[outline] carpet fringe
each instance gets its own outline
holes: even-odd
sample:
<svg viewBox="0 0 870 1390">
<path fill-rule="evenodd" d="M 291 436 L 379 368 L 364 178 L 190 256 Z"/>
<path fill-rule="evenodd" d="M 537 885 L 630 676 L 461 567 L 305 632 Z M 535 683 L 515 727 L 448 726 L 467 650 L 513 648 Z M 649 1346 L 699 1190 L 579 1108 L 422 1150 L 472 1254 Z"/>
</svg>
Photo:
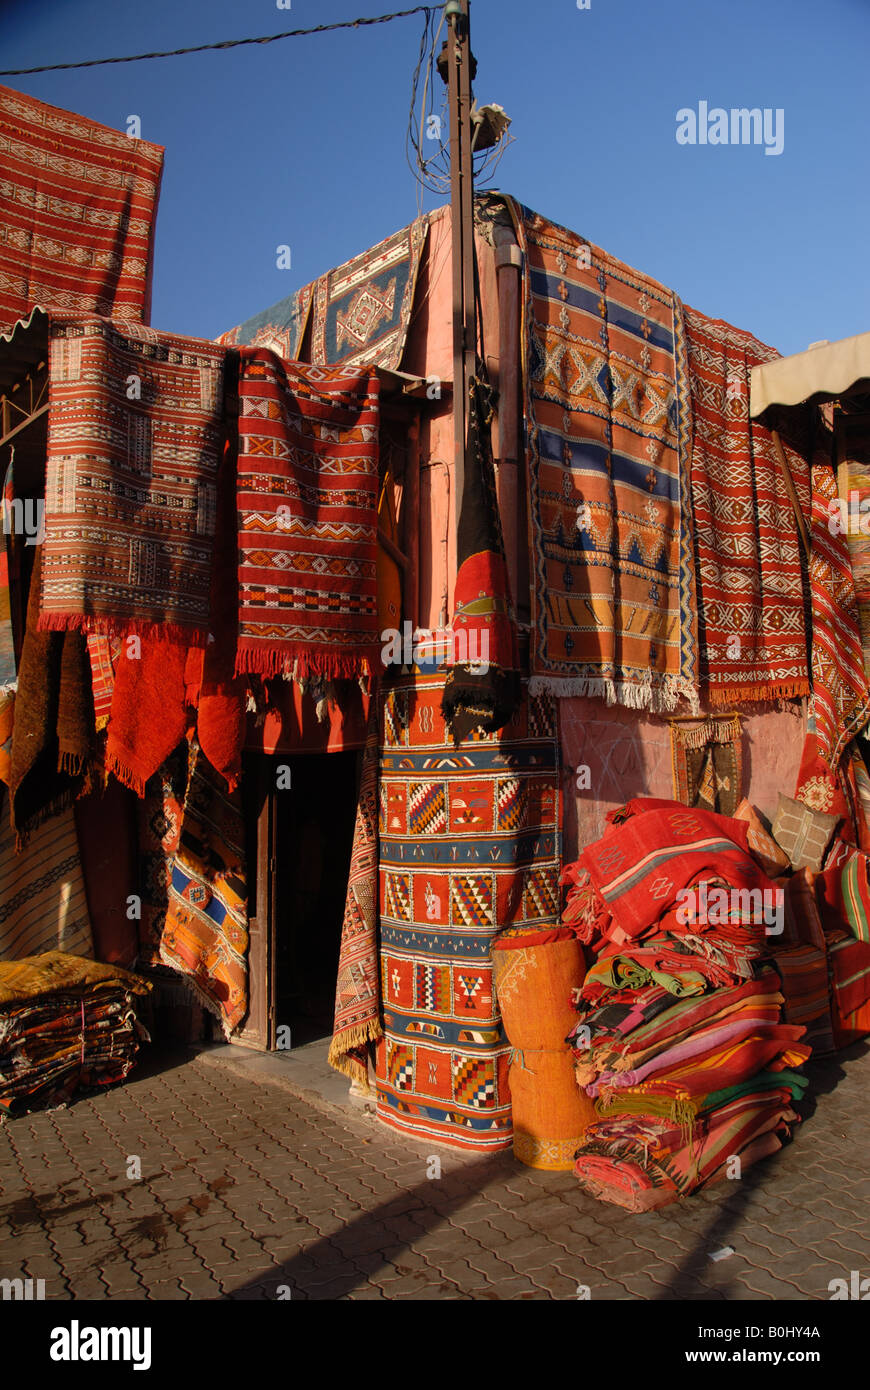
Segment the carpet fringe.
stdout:
<svg viewBox="0 0 870 1390">
<path fill-rule="evenodd" d="M 264 651 L 245 647 L 240 640 L 235 663 L 234 676 L 257 675 L 267 679 L 281 677 L 297 681 L 314 679 L 347 680 L 369 677 L 373 674 L 373 663 L 381 648 L 373 648 L 369 656 L 312 651 L 302 648 L 292 654 L 273 650 Z"/>
<path fill-rule="evenodd" d="M 351 1050 L 380 1040 L 384 1035 L 380 1021 L 376 1019 L 344 1030 L 332 1037 L 328 1054 L 328 1064 L 334 1069 L 355 1081 L 365 1079 L 368 1083 L 368 1071 L 356 1059 L 348 1055 Z"/>
<path fill-rule="evenodd" d="M 146 780 L 138 775 L 115 754 L 107 751 L 105 769 L 107 773 L 112 773 L 122 784 L 135 792 L 138 797 L 145 798 Z"/>
<path fill-rule="evenodd" d="M 653 683 L 651 672 L 643 682 L 619 681 L 604 677 L 557 677 L 545 675 L 533 675 L 529 682 L 529 694 L 536 695 L 549 692 L 558 697 L 587 697 L 604 699 L 608 706 L 618 705 L 652 714 L 673 713 L 683 698 L 689 702 L 691 712 L 701 714 L 698 690 L 682 676 L 666 676 Z"/>
<path fill-rule="evenodd" d="M 159 621 L 130 618 L 119 619 L 90 614 L 39 613 L 38 630 L 59 632 L 76 631 L 86 635 L 98 635 L 123 639 L 134 635 L 151 640 L 164 640 L 188 647 L 203 648 L 208 645 L 210 635 L 207 630 Z"/>
</svg>

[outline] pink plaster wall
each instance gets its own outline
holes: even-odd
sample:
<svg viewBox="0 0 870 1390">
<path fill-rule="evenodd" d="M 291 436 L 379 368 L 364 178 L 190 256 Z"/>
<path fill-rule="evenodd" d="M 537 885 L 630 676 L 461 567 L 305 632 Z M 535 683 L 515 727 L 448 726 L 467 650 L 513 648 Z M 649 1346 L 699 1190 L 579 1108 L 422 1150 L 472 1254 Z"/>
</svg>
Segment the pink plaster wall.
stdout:
<svg viewBox="0 0 870 1390">
<path fill-rule="evenodd" d="M 606 813 L 634 796 L 645 795 L 666 798 L 674 797 L 669 723 L 664 719 L 640 716 L 634 711 L 586 698 L 560 700 L 562 754 L 565 767 L 564 859 L 569 863 L 581 849 L 604 834 Z M 804 721 L 799 701 L 784 710 L 770 709 L 742 716 L 743 794 L 771 820 L 776 812 L 779 791 L 793 796 L 803 742 Z M 576 790 L 576 770 L 585 764 L 590 770 L 590 790 Z"/>
</svg>

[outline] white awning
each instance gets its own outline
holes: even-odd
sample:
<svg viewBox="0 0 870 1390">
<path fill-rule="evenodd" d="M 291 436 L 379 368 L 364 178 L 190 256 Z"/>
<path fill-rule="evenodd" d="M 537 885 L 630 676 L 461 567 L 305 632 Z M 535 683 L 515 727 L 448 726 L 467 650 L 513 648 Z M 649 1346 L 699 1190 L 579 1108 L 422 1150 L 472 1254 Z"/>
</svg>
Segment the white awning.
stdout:
<svg viewBox="0 0 870 1390">
<path fill-rule="evenodd" d="M 751 368 L 750 415 L 758 419 L 771 406 L 795 406 L 806 402 L 817 404 L 841 397 L 860 384 L 870 392 L 870 332 L 815 347 L 803 352 Z"/>
</svg>

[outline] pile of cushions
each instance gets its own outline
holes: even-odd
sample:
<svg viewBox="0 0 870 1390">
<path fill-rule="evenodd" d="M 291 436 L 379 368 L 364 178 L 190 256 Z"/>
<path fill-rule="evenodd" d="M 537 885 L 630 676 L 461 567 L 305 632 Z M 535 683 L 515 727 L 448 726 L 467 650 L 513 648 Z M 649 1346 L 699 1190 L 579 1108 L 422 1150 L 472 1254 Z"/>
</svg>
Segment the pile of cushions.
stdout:
<svg viewBox="0 0 870 1390">
<path fill-rule="evenodd" d="M 584 1186 L 596 1196 L 637 1211 L 662 1206 L 725 1176 L 738 1177 L 750 1165 L 778 1149 L 798 1117 L 792 1105 L 807 1085 L 797 1071 L 810 1055 L 803 1024 L 787 1021 L 780 975 L 771 962 L 774 945 L 786 932 L 786 891 L 769 877 L 750 847 L 749 822 L 673 803 L 640 798 L 612 816 L 613 827 L 565 872 L 570 891 L 564 915 L 595 957 L 577 997 L 578 1020 L 568 1039 L 574 1052 L 577 1082 L 596 1109 L 576 1154 L 575 1172 Z"/>
<path fill-rule="evenodd" d="M 135 1015 L 135 996 L 148 994 L 149 984 L 119 967 L 101 964 L 55 950 L 43 954 L 0 964 L 0 1114 L 15 1114 L 65 1102 L 80 1088 L 107 1086 L 126 1077 L 134 1065 L 140 1039 L 148 1037 Z"/>
</svg>

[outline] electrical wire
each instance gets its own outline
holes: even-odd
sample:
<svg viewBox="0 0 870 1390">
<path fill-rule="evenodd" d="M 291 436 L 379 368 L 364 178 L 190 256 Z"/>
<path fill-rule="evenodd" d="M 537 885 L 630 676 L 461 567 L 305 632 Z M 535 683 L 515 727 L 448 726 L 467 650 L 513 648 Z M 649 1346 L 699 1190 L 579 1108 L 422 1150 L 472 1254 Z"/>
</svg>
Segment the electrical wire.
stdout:
<svg viewBox="0 0 870 1390">
<path fill-rule="evenodd" d="M 218 42 L 164 51 L 157 51 L 135 55 L 7 70 L 0 70 L 0 77 L 31 75 L 46 72 L 87 68 L 103 65 L 135 62 L 210 51 L 230 49 L 253 44 L 267 44 L 284 39 L 382 24 L 419 14 L 426 14 L 428 23 L 441 6 L 422 5 L 394 13 L 317 26 L 312 28 L 292 30 L 270 35 Z"/>
</svg>

